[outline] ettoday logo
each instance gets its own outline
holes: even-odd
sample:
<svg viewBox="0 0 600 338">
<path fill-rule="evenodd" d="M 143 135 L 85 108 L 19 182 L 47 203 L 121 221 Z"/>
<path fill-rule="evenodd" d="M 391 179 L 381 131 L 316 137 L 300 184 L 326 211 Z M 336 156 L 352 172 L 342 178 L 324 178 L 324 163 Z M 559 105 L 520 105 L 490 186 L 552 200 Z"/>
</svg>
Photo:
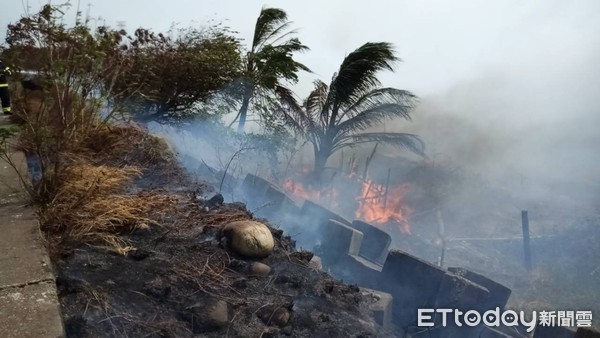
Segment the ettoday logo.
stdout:
<svg viewBox="0 0 600 338">
<path fill-rule="evenodd" d="M 432 327 L 437 324 L 443 327 L 448 326 L 449 320 L 453 320 L 457 327 L 467 326 L 474 327 L 483 324 L 489 327 L 498 327 L 502 326 L 511 327 L 522 326 L 526 327 L 527 332 L 532 332 L 538 323 L 543 326 L 563 326 L 567 327 L 575 325 L 579 327 L 587 327 L 591 326 L 592 320 L 592 315 L 591 311 L 543 311 L 539 312 L 539 317 L 537 311 L 532 311 L 528 321 L 524 311 L 517 312 L 512 310 L 501 311 L 497 306 L 495 309 L 489 310 L 482 313 L 475 310 L 463 311 L 456 309 L 418 309 L 418 321 L 417 325 L 420 327 Z"/>
</svg>

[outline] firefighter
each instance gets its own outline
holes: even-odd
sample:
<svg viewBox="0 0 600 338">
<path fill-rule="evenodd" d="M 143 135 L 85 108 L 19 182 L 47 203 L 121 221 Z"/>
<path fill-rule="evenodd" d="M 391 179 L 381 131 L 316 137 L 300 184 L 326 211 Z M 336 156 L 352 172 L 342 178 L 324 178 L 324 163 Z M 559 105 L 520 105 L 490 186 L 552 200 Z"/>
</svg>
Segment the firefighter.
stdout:
<svg viewBox="0 0 600 338">
<path fill-rule="evenodd" d="M 0 59 L 0 99 L 2 107 L 3 113 L 6 115 L 10 115 L 11 113 L 10 95 L 8 85 L 7 76 L 11 76 L 11 72 L 10 68 L 5 66 Z"/>
</svg>

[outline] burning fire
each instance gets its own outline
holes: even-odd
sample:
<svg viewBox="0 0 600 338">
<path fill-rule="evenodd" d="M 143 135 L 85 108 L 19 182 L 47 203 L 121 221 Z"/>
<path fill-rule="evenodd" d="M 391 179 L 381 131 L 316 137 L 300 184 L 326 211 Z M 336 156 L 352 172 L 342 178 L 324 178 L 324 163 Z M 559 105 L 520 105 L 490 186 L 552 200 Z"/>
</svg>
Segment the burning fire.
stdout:
<svg viewBox="0 0 600 338">
<path fill-rule="evenodd" d="M 403 184 L 393 187 L 388 187 L 378 184 L 367 178 L 364 182 L 359 183 L 357 175 L 351 175 L 347 178 L 350 179 L 358 185 L 359 196 L 356 198 L 357 206 L 354 217 L 357 219 L 379 226 L 389 226 L 394 225 L 399 226 L 402 233 L 407 235 L 411 233 L 409 219 L 412 211 L 405 202 L 404 199 L 410 188 L 409 184 Z M 333 187 L 318 189 L 308 186 L 288 178 L 283 181 L 282 186 L 285 192 L 294 197 L 300 199 L 305 199 L 320 203 L 334 210 L 339 206 L 339 195 L 338 190 Z"/>
<path fill-rule="evenodd" d="M 338 193 L 336 189 L 332 187 L 323 189 L 313 189 L 310 187 L 306 187 L 301 183 L 293 180 L 289 178 L 286 178 L 283 183 L 282 186 L 285 192 L 294 197 L 300 199 L 304 199 L 325 204 L 331 206 L 337 206 L 338 198 Z"/>
<path fill-rule="evenodd" d="M 372 224 L 384 225 L 393 224 L 398 224 L 402 232 L 407 235 L 411 233 L 409 218 L 412 211 L 405 202 L 404 199 L 410 188 L 409 184 L 404 184 L 394 187 L 386 187 L 375 183 L 368 178 L 362 185 L 362 193 L 358 201 L 358 207 L 355 213 L 356 218 Z"/>
</svg>

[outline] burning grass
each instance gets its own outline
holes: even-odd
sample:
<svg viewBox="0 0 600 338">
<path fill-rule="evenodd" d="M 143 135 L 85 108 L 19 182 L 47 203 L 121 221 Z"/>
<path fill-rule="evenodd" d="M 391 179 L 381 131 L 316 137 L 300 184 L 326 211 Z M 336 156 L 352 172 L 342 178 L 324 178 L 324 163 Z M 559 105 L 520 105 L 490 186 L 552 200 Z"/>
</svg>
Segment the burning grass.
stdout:
<svg viewBox="0 0 600 338">
<path fill-rule="evenodd" d="M 132 167 L 121 168 L 104 166 L 97 166 L 83 160 L 76 160 L 63 173 L 63 183 L 57 192 L 52 201 L 40 209 L 40 218 L 43 229 L 58 236 L 49 236 L 53 251 L 70 247 L 69 243 L 73 244 L 84 243 L 101 246 L 121 253 L 125 253 L 133 249 L 119 234 L 123 232 L 147 229 L 151 225 L 158 225 L 156 221 L 148 216 L 152 213 L 165 213 L 173 202 L 173 198 L 167 195 L 148 192 L 135 195 L 126 194 L 125 189 L 140 172 L 138 168 Z"/>
<path fill-rule="evenodd" d="M 313 183 L 306 183 L 304 179 L 296 180 L 289 178 L 284 179 L 282 187 L 285 192 L 297 200 L 309 200 L 314 201 L 342 214 L 350 214 L 357 219 L 385 229 L 398 228 L 403 235 L 411 235 L 410 219 L 413 211 L 406 201 L 406 197 L 410 191 L 411 186 L 407 183 L 402 183 L 390 186 L 389 181 L 384 184 L 378 183 L 368 176 L 362 177 L 355 173 L 350 174 L 338 176 L 325 186 Z M 343 210 L 344 206 L 351 206 L 352 210 Z"/>
</svg>

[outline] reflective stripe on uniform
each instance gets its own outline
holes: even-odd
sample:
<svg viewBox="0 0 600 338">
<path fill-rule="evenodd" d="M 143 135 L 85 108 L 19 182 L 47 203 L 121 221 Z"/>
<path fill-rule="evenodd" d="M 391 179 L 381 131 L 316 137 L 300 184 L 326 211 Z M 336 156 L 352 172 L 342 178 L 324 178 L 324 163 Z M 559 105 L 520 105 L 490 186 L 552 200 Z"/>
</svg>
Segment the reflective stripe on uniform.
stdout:
<svg viewBox="0 0 600 338">
<path fill-rule="evenodd" d="M 6 112 L 11 112 L 11 107 L 3 107 L 3 111 Z"/>
<path fill-rule="evenodd" d="M 0 84 L 0 88 L 3 87 L 7 87 L 10 85 L 6 84 Z"/>
</svg>

